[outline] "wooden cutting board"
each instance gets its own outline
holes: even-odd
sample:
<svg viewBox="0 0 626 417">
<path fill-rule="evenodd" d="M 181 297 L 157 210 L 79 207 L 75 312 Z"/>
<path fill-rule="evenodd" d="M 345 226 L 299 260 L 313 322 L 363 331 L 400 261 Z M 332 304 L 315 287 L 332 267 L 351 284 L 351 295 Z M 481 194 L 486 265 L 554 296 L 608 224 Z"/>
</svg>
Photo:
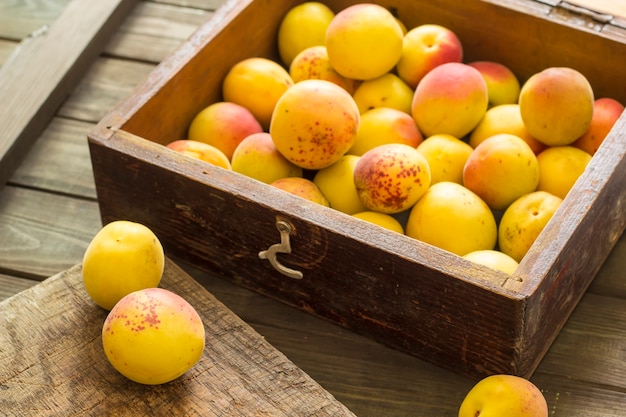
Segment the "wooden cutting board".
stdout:
<svg viewBox="0 0 626 417">
<path fill-rule="evenodd" d="M 105 357 L 101 342 L 101 329 L 107 313 L 92 302 L 83 287 L 80 264 L 0 303 L 0 409 L 3 415 L 24 416 L 42 415 L 153 416 L 354 416 L 350 411 L 295 365 L 175 264 L 168 259 L 161 285 L 184 297 L 201 314 L 206 330 L 206 348 L 203 356 L 193 368 L 176 380 L 159 386 L 148 386 L 134 383 L 115 371 Z"/>
</svg>

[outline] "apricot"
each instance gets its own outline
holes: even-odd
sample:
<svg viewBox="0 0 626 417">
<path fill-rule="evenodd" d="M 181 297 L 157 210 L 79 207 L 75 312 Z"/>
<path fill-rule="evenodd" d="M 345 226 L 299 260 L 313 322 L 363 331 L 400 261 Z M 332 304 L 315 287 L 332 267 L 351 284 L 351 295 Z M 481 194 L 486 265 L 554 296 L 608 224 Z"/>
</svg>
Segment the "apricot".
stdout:
<svg viewBox="0 0 626 417">
<path fill-rule="evenodd" d="M 361 114 L 360 122 L 355 140 L 348 153 L 354 155 L 362 155 L 371 149 L 384 144 L 397 143 L 402 143 L 415 148 L 422 142 L 423 138 L 413 118 L 408 114 L 396 109 L 384 107 L 378 107 Z"/>
<path fill-rule="evenodd" d="M 424 24 L 413 28 L 406 33 L 403 39 L 403 45 L 401 57 L 397 64 L 397 72 L 400 78 L 406 82 L 414 90 L 423 77 L 434 68 L 445 63 L 454 62 L 462 63 L 463 57 L 463 48 L 459 39 L 453 31 L 446 27 L 435 24 Z"/>
<path fill-rule="evenodd" d="M 232 170 L 229 158 L 221 150 L 216 147 L 203 142 L 193 140 L 181 139 L 167 144 L 166 147 L 174 151 L 187 156 L 204 161 L 213 165 L 221 167 L 228 170 Z"/>
<path fill-rule="evenodd" d="M 316 203 L 326 207 L 330 207 L 329 201 L 327 199 L 315 183 L 305 178 L 299 177 L 288 177 L 279 179 L 271 183 L 270 185 L 284 191 Z"/>
<path fill-rule="evenodd" d="M 420 130 L 426 137 L 438 134 L 448 134 L 460 138 L 466 136 L 480 121 L 488 108 L 488 93 L 486 83 L 479 71 L 474 68 L 462 63 L 447 63 L 438 66 L 425 75 L 417 86 L 413 98 L 411 112 Z"/>
<path fill-rule="evenodd" d="M 543 191 L 535 191 L 524 195 L 513 202 L 504 212 L 500 221 L 498 232 L 498 242 L 500 250 L 514 259 L 518 262 L 522 262 L 521 261 L 546 225 L 560 206 L 562 199 L 547 192 Z"/>
<path fill-rule="evenodd" d="M 339 74 L 331 65 L 325 45 L 320 45 L 307 48 L 300 53 L 293 59 L 289 68 L 290 75 L 295 83 L 310 79 L 318 79 L 332 82 L 345 89 L 349 94 L 353 94 L 360 83 L 356 80 L 349 79 Z"/>
<path fill-rule="evenodd" d="M 585 170 L 592 157 L 591 155 L 584 151 L 573 146 L 554 146 L 546 149 L 537 156 L 540 175 L 537 190 L 548 192 L 560 198 L 564 199 L 579 178 Z"/>
<path fill-rule="evenodd" d="M 301 168 L 288 161 L 277 149 L 270 134 L 266 132 L 259 132 L 251 135 L 245 138 L 234 151 L 231 161 L 232 170 L 264 183 L 268 184 L 281 178 L 290 177 L 301 177 L 303 173 Z"/>
<path fill-rule="evenodd" d="M 498 250 L 490 249 L 480 250 L 470 252 L 462 257 L 466 259 L 478 264 L 483 265 L 502 272 L 510 274 L 514 273 L 519 265 L 517 261 L 510 256 Z"/>
<path fill-rule="evenodd" d="M 404 230 L 402 224 L 395 218 L 391 215 L 374 211 L 364 211 L 353 214 L 353 217 L 366 221 L 384 228 L 404 235 Z"/>
<path fill-rule="evenodd" d="M 261 124 L 248 109 L 243 106 L 230 102 L 217 102 L 206 107 L 196 114 L 189 127 L 187 139 L 208 144 L 215 147 L 224 153 L 229 160 L 232 156 L 233 151 L 242 140 L 251 134 L 263 131 Z"/>
<path fill-rule="evenodd" d="M 431 173 L 431 184 L 447 181 L 463 184 L 463 170 L 466 162 L 473 151 L 473 148 L 465 142 L 453 136 L 445 134 L 437 134 L 427 138 L 417 146 L 417 150 L 424 155 L 428 162 Z"/>
<path fill-rule="evenodd" d="M 102 345 L 107 358 L 116 370 L 129 379 L 141 384 L 152 385 L 167 383 L 179 377 L 195 365 L 203 354 L 205 343 L 205 330 L 201 319 L 196 310 L 182 297 L 168 290 L 160 288 L 149 288 L 131 293 L 122 298 L 109 313 L 102 328 Z"/>
<path fill-rule="evenodd" d="M 528 380 L 518 376 L 503 374 L 496 374 L 484 378 L 476 383 L 474 387 L 468 392 L 461 405 L 458 413 L 458 417 L 547 417 L 549 413 L 546 399 L 538 387 Z"/>
<path fill-rule="evenodd" d="M 164 252 L 160 241 L 151 229 L 141 223 L 124 220 L 118 220 L 109 223 L 102 227 L 90 242 L 84 254 L 82 264 L 82 276 L 86 291 L 96 304 L 105 309 L 110 310 L 121 299 L 128 294 L 135 291 L 156 286 L 160 283 L 164 268 Z"/>
<path fill-rule="evenodd" d="M 468 64 L 478 70 L 486 81 L 487 85 L 490 107 L 507 104 L 517 104 L 521 88 L 520 83 L 517 77 L 510 68 L 498 62 L 490 61 L 475 61 Z"/>
<path fill-rule="evenodd" d="M 374 148 L 363 154 L 357 163 L 354 172 L 354 182 L 360 199 L 364 206 L 371 210 L 389 214 L 402 212 L 414 205 L 429 187 L 431 182 L 430 171 L 427 160 L 415 148 L 404 144 L 386 144 Z"/>
<path fill-rule="evenodd" d="M 327 6 L 321 2 L 309 1 L 298 5 L 291 8 L 283 18 L 279 26 L 277 38 L 277 42 L 279 54 L 282 61 L 285 65 L 289 66 L 294 58 L 301 52 L 307 48 L 325 44 L 326 31 L 330 23 L 334 17 L 334 12 Z"/>
<path fill-rule="evenodd" d="M 532 75 L 524 84 L 521 89 L 519 100 L 521 115 L 528 132 L 539 141 L 549 146 L 569 145 L 585 133 L 589 127 L 593 116 L 594 94 L 590 84 L 583 74 L 571 68 L 565 67 L 551 67 Z"/>
<path fill-rule="evenodd" d="M 615 99 L 603 97 L 594 101 L 594 107 L 592 119 L 589 127 L 585 133 L 571 145 L 589 153 L 592 157 L 597 151 L 599 147 L 611 130 L 625 109 L 623 105 Z"/>
<path fill-rule="evenodd" d="M 345 8 L 335 15 L 327 29 L 326 38 L 326 45 L 331 64 L 340 74 L 350 79 L 365 80 L 371 79 L 381 76 L 393 69 L 400 58 L 402 52 L 403 32 L 402 28 L 395 17 L 385 8 L 379 5 L 371 3 L 359 3 Z"/>
<path fill-rule="evenodd" d="M 258 57 L 251 57 L 236 63 L 229 71 L 222 82 L 222 94 L 225 101 L 236 103 L 248 109 L 264 129 L 268 128 L 276 102 L 285 91 L 294 84 L 287 70 L 276 62 L 266 58 Z"/>
<path fill-rule="evenodd" d="M 331 208 L 347 214 L 351 214 L 362 211 L 366 209 L 359 198 L 354 181 L 354 170 L 359 159 L 359 156 L 353 155 L 344 155 L 336 162 L 329 166 L 318 171 L 314 176 L 313 181 L 327 199 Z"/>
<path fill-rule="evenodd" d="M 469 137 L 469 144 L 474 148 L 478 146 L 481 142 L 490 137 L 502 133 L 511 134 L 521 138 L 529 145 L 535 154 L 539 154 L 547 146 L 530 135 L 522 119 L 520 109 L 518 104 L 501 104 L 489 108 L 477 126 L 474 128 Z"/>
<path fill-rule="evenodd" d="M 294 164 L 305 169 L 322 169 L 332 164 L 341 158 L 354 143 L 360 119 L 358 108 L 351 95 L 335 84 L 324 80 L 306 80 L 295 84 L 281 96 L 276 105 L 269 129 L 270 133 L 279 152 Z"/>
<path fill-rule="evenodd" d="M 467 160 L 463 170 L 463 185 L 479 196 L 494 210 L 504 210 L 514 201 L 523 195 L 536 190 L 539 180 L 539 166 L 537 157 L 527 143 L 517 136 L 508 134 L 498 134 L 487 139 L 476 147 Z"/>
<path fill-rule="evenodd" d="M 353 97 L 362 114 L 367 111 L 375 108 L 382 107 L 392 108 L 406 113 L 410 115 L 413 96 L 413 89 L 406 84 L 403 80 L 393 73 L 387 73 L 379 77 L 361 82 L 354 92 Z"/>
<path fill-rule="evenodd" d="M 474 251 L 494 248 L 497 240 L 497 229 L 496 222 L 491 210 L 481 198 L 466 188 L 459 184 L 451 182 L 441 182 L 432 185 L 413 207 L 410 211 L 405 231 L 406 235 L 461 256 Z"/>
</svg>

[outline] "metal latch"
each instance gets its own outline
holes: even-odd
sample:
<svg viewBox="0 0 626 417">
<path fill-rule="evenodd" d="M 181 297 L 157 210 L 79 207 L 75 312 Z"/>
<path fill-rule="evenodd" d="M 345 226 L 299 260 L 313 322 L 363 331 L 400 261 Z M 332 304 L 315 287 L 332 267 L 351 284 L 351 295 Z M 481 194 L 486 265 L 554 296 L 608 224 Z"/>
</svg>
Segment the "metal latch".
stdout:
<svg viewBox="0 0 626 417">
<path fill-rule="evenodd" d="M 303 279 L 303 272 L 289 268 L 281 264 L 277 257 L 277 253 L 291 253 L 290 234 L 292 232 L 293 228 L 291 224 L 285 220 L 278 219 L 276 223 L 277 228 L 280 233 L 281 242 L 270 246 L 267 250 L 261 251 L 258 255 L 260 259 L 267 259 L 276 270 L 289 277 L 295 279 Z"/>
</svg>

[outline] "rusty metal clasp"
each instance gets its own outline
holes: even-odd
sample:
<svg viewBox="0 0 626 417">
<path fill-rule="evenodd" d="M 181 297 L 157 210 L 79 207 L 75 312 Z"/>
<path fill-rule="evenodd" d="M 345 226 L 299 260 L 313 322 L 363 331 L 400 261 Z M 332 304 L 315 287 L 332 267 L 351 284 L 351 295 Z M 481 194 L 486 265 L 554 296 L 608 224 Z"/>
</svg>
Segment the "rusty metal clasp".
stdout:
<svg viewBox="0 0 626 417">
<path fill-rule="evenodd" d="M 280 233 L 281 242 L 270 246 L 267 250 L 261 251 L 258 255 L 260 259 L 267 259 L 276 270 L 289 277 L 295 279 L 303 279 L 303 272 L 289 268 L 281 264 L 277 258 L 277 253 L 291 253 L 290 234 L 293 230 L 291 224 L 284 220 L 277 220 L 276 225 L 277 228 Z"/>
</svg>

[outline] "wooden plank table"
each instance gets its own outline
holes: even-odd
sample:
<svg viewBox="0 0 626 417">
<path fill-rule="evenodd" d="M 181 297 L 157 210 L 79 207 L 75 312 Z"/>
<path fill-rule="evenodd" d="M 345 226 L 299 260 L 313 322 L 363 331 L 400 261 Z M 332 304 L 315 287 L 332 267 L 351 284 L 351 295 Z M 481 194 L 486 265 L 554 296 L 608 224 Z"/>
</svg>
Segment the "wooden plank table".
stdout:
<svg viewBox="0 0 626 417">
<path fill-rule="evenodd" d="M 66 415 L 158 415 L 239 416 L 266 415 L 290 417 L 296 415 L 327 417 L 355 417 L 349 410 L 233 313 L 168 258 L 160 286 L 175 292 L 190 303 L 203 321 L 207 341 L 203 354 L 193 368 L 169 383 L 150 386 L 134 383 L 117 372 L 108 362 L 103 352 L 101 334 L 107 311 L 99 307 L 90 299 L 83 285 L 80 264 L 60 273 L 0 304 L 0 320 L 7 331 L 0 334 L 0 387 L 4 393 L 0 401 L 2 413 L 28 417 L 43 414 Z"/>
<path fill-rule="evenodd" d="M 166 56 L 221 4 L 221 0 L 159 0 L 139 2 L 77 87 L 64 103 L 0 193 L 0 299 L 5 299 L 78 264 L 89 241 L 101 226 L 85 135 L 103 115 L 129 93 Z M 221 277 L 208 275 L 185 265 L 181 265 L 199 282 L 268 341 L 358 416 L 455 416 L 461 400 L 475 381 L 390 349 L 336 326 L 231 284 Z M 552 417 L 623 417 L 626 400 L 626 236 L 622 237 L 532 378 L 546 396 Z M 19 38 L 2 32 L 5 26 L 0 25 L 0 66 L 16 47 Z M 16 13 L 15 9 L 2 9 L 8 3 L 1 3 L 0 16 Z M 56 1 L 45 1 L 39 7 L 59 7 Z M 6 410 L 4 393 L 0 390 L 0 410 Z M 611 0 L 602 1 L 603 10 L 611 10 Z"/>
</svg>

